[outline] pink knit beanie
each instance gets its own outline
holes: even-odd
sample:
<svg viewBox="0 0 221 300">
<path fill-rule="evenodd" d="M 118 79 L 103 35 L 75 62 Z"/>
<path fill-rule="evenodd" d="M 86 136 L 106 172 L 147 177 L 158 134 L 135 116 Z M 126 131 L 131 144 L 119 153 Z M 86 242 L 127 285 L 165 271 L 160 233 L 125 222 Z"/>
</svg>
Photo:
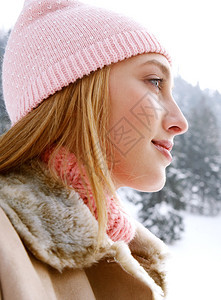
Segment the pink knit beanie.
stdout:
<svg viewBox="0 0 221 300">
<path fill-rule="evenodd" d="M 22 11 L 10 35 L 4 56 L 2 77 L 4 98 L 7 110 L 13 125 L 50 95 L 91 72 L 110 64 L 138 54 L 151 52 L 163 54 L 170 63 L 170 57 L 153 35 L 148 32 L 145 28 L 129 18 L 102 8 L 93 7 L 75 0 L 26 0 Z"/>
</svg>

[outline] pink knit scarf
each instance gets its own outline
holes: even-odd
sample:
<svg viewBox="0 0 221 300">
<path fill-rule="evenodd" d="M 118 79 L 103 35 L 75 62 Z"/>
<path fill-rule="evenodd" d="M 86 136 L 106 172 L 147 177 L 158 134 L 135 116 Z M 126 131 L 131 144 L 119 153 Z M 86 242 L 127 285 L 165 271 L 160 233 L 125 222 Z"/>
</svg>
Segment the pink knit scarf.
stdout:
<svg viewBox="0 0 221 300">
<path fill-rule="evenodd" d="M 88 207 L 97 220 L 97 212 L 95 200 L 94 200 L 89 182 L 86 175 L 85 169 L 83 167 L 83 172 L 84 176 L 91 199 L 90 202 L 90 206 L 87 196 L 87 192 L 84 187 L 77 161 L 75 156 L 72 152 L 67 154 L 66 150 L 63 147 L 56 156 L 54 161 L 55 165 L 55 170 L 58 176 L 62 178 L 66 178 L 68 183 L 72 188 L 76 189 L 80 196 Z M 108 220 L 107 223 L 107 229 L 106 234 L 114 241 L 125 241 L 127 244 L 131 241 L 135 234 L 135 230 L 129 216 L 125 213 L 120 205 L 115 201 L 113 196 L 106 195 Z M 45 151 L 41 157 L 42 161 L 48 164 L 49 159 L 52 152 L 54 148 L 52 148 Z M 68 160 L 66 164 L 62 164 L 64 159 Z"/>
</svg>

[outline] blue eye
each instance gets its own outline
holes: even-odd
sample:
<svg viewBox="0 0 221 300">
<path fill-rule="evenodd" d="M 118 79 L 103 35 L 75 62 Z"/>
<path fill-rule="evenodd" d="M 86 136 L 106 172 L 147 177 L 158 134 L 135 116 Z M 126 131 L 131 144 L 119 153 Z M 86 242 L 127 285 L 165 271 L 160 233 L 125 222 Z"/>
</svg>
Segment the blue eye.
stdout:
<svg viewBox="0 0 221 300">
<path fill-rule="evenodd" d="M 152 82 L 150 83 L 156 87 L 156 88 L 161 89 L 162 85 L 163 79 L 159 78 L 152 78 L 154 79 L 150 79 L 149 82 Z"/>
</svg>

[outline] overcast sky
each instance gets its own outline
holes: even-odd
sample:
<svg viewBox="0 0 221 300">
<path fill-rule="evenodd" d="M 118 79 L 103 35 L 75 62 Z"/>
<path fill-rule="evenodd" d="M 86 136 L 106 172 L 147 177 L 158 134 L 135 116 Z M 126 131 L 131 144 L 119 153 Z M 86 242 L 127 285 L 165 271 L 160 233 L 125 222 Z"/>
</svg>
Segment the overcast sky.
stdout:
<svg viewBox="0 0 221 300">
<path fill-rule="evenodd" d="M 131 16 L 135 19 L 142 23 L 154 33 L 159 38 L 169 51 L 173 58 L 174 64 L 174 74 L 178 73 L 186 80 L 194 84 L 199 83 L 201 88 L 218 89 L 221 93 L 221 48 L 220 35 L 221 27 L 220 6 L 218 0 L 202 1 L 204 0 L 187 0 L 183 1 L 173 0 L 159 0 L 155 1 L 141 0 L 132 1 L 124 0 L 82 0 L 82 1 L 114 10 Z M 9 29 L 15 22 L 23 6 L 23 0 L 0 0 L 0 28 Z"/>
</svg>

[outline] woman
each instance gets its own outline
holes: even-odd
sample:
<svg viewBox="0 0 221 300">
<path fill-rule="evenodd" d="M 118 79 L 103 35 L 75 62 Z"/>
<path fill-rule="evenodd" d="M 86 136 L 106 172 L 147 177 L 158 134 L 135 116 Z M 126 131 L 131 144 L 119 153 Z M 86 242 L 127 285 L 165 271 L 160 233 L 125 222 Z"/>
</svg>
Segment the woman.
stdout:
<svg viewBox="0 0 221 300">
<path fill-rule="evenodd" d="M 143 191 L 156 191 L 162 188 L 165 182 L 165 169 L 171 161 L 171 151 L 175 135 L 184 133 L 187 129 L 187 123 L 171 95 L 172 82 L 170 57 L 160 43 L 144 28 L 131 19 L 103 9 L 89 6 L 77 1 L 62 0 L 58 1 L 52 0 L 42 1 L 26 0 L 21 14 L 11 33 L 6 49 L 3 65 L 3 87 L 5 104 L 13 126 L 0 140 L 0 278 L 2 299 L 165 299 L 166 292 L 166 273 L 164 265 L 167 254 L 165 244 L 125 213 L 116 191 L 119 187 L 127 186 Z"/>
</svg>

